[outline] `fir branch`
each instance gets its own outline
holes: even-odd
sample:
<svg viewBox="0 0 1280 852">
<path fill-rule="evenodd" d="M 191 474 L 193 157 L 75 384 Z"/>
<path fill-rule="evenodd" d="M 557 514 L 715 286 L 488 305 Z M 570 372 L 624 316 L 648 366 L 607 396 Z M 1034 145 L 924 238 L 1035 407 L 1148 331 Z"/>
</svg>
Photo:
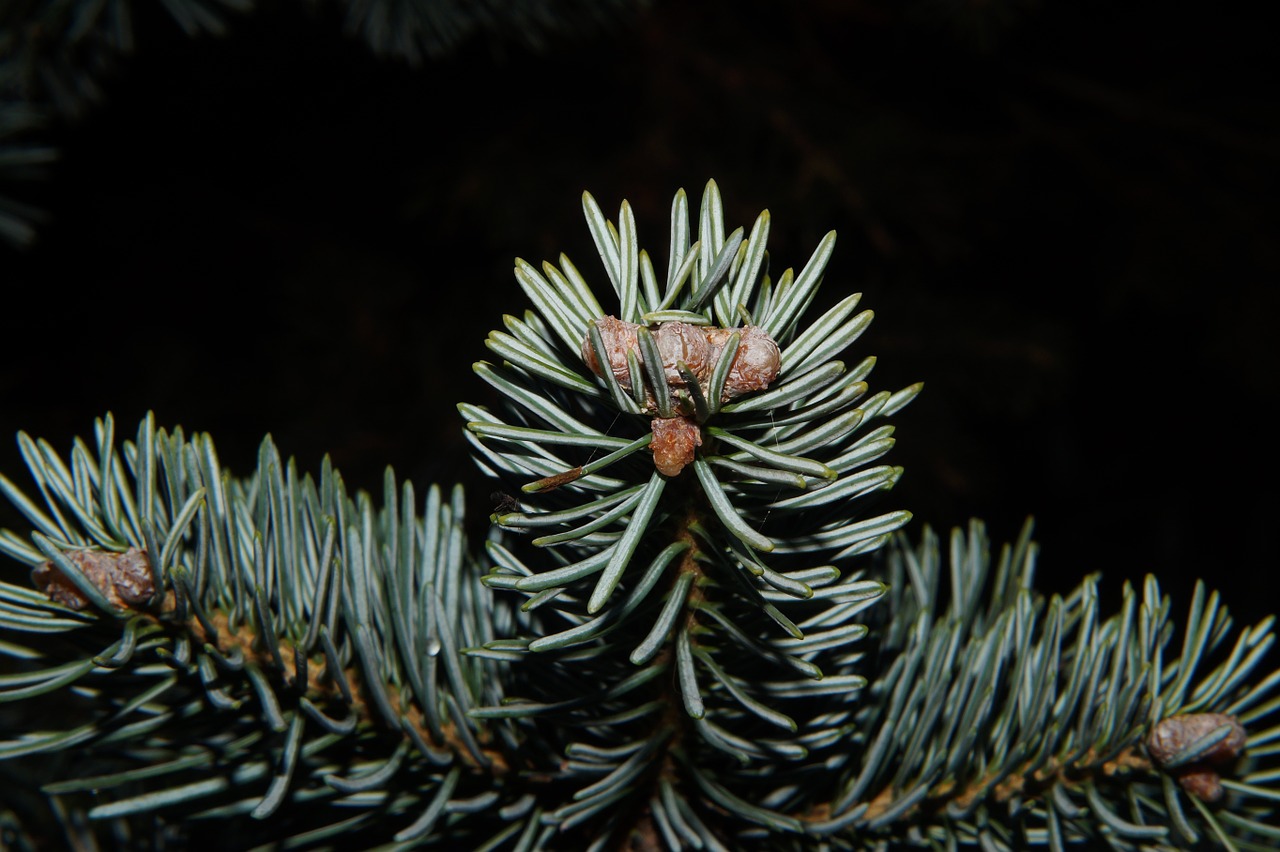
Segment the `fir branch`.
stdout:
<svg viewBox="0 0 1280 852">
<path fill-rule="evenodd" d="M 42 211 L 14 196 L 11 187 L 44 177 L 48 164 L 56 160 L 56 152 L 50 147 L 36 142 L 37 134 L 45 123 L 47 117 L 39 110 L 31 107 L 18 100 L 5 97 L 5 78 L 10 68 L 0 60 L 0 187 L 6 187 L 0 198 L 0 239 L 19 246 L 29 245 L 35 238 L 37 224 L 46 217 Z"/>
<path fill-rule="evenodd" d="M 567 257 L 540 268 L 517 260 L 516 276 L 536 310 L 505 324 L 524 346 L 489 345 L 507 360 L 476 365 L 477 373 L 508 400 L 501 412 L 460 405 L 483 469 L 528 478 L 519 510 L 494 516 L 501 528 L 538 529 L 540 536 L 519 552 L 494 542 L 488 586 L 526 594 L 519 632 L 472 653 L 528 654 L 512 671 L 514 703 L 475 711 L 483 718 L 512 718 L 563 733 L 547 742 L 556 752 L 594 756 L 557 774 L 567 784 L 590 780 L 547 817 L 566 832 L 588 827 L 581 842 L 620 843 L 643 824 L 671 844 L 734 848 L 758 825 L 773 831 L 803 831 L 796 802 L 825 802 L 823 787 L 796 781 L 832 775 L 827 764 L 843 762 L 864 677 L 860 615 L 884 593 L 885 585 L 845 566 L 852 555 L 874 550 L 910 517 L 905 511 L 873 514 L 863 508 L 895 483 L 901 469 L 869 466 L 892 446 L 891 430 L 874 422 L 907 404 L 920 387 L 866 396 L 870 359 L 851 372 L 836 359 L 866 329 L 870 313 L 852 316 L 857 297 L 847 298 L 807 329 L 799 321 L 820 283 L 835 240 L 830 233 L 798 276 L 787 269 L 775 284 L 768 270 L 769 213 L 727 235 L 718 187 L 712 181 L 704 192 L 695 234 L 683 191 L 673 200 L 666 282 L 657 281 L 625 201 L 614 224 L 586 194 L 583 208 L 617 304 L 617 317 L 603 317 L 602 301 Z M 695 433 L 686 462 L 667 469 L 659 457 L 660 425 L 672 419 Z M 754 785 L 748 796 L 734 790 L 744 778 Z"/>
<path fill-rule="evenodd" d="M 375 52 L 417 65 L 425 58 L 437 59 L 451 52 L 477 33 L 486 32 L 494 37 L 540 51 L 549 49 L 552 35 L 585 36 L 611 27 L 647 4 L 633 0 L 581 0 L 553 2 L 546 0 L 372 0 L 344 0 L 347 32 L 362 37 Z"/>
<path fill-rule="evenodd" d="M 1125 591 L 1119 614 L 1102 615 L 1094 577 L 1065 598 L 1036 596 L 1030 528 L 993 563 L 981 524 L 953 534 L 945 561 L 932 532 L 915 548 L 897 533 L 908 514 L 870 510 L 902 473 L 878 462 L 894 443 L 887 418 L 920 389 L 868 394 L 869 355 L 850 371 L 837 359 L 870 322 L 849 296 L 807 327 L 803 323 L 835 241 L 826 237 L 800 274 L 769 275 L 766 214 L 727 235 L 717 187 L 707 186 L 693 233 L 683 192 L 674 201 L 666 282 L 660 282 L 625 202 L 615 225 L 587 195 L 583 205 L 622 318 L 604 318 L 601 303 L 573 264 L 517 265 L 516 276 L 535 307 L 488 341 L 504 362 L 475 369 L 505 399 L 500 411 L 460 405 L 481 468 L 531 480 L 495 513 L 483 574 L 462 536 L 462 491 L 429 490 L 420 516 L 414 489 L 388 472 L 380 502 L 348 493 L 326 461 L 318 478 L 301 476 L 267 438 L 247 479 L 223 471 L 209 436 L 157 431 L 150 418 L 119 448 L 109 415 L 64 458 L 44 441 L 18 437 L 34 486 L 27 493 L 0 475 L 0 490 L 30 524 L 24 535 L 0 530 L 0 552 L 34 569 L 31 582 L 0 582 L 1 771 L 40 777 L 52 824 L 78 846 L 114 839 L 135 848 L 198 844 L 201 821 L 218 819 L 220 844 L 316 847 L 411 843 L 453 849 L 836 849 L 974 845 L 994 849 L 1091 844 L 1121 849 L 1272 848 L 1278 839 L 1280 672 L 1263 675 L 1274 619 L 1237 632 L 1216 596 L 1198 587 L 1181 632 L 1155 580 Z M 0 822 L 32 846 L 31 795 L 0 808 Z"/>
<path fill-rule="evenodd" d="M 9 673 L 0 677 L 0 702 L 19 705 L 0 748 L 0 758 L 50 757 L 74 748 L 77 759 L 46 792 L 71 811 L 81 807 L 102 832 L 127 831 L 145 845 L 193 841 L 196 822 L 174 823 L 166 815 L 178 809 L 189 819 L 230 817 L 227 843 L 317 841 L 331 833 L 476 844 L 507 827 L 464 817 L 482 801 L 510 805 L 521 798 L 500 792 L 513 754 L 494 724 L 467 718 L 469 708 L 502 701 L 501 661 L 459 655 L 459 648 L 489 641 L 511 618 L 465 575 L 471 570 L 461 532 L 462 494 L 429 490 L 423 517 L 415 515 L 415 491 L 388 474 L 380 510 L 364 494 L 348 497 L 340 476 L 325 463 L 318 480 L 299 474 L 266 439 L 254 475 L 241 481 L 222 471 L 210 437 L 154 430 L 150 419 L 118 450 L 111 416 L 98 422 L 93 446 L 78 440 L 67 462 L 43 441 L 20 440 L 43 506 L 0 477 L 0 488 L 34 526 L 33 544 L 6 530 L 0 537 L 0 551 L 40 571 L 58 570 L 74 583 L 66 607 L 19 583 L 0 584 L 0 627 Z M 69 555 L 122 552 L 150 554 L 156 593 L 127 607 L 111 602 Z M 290 814 L 286 821 L 265 819 L 283 808 Z"/>
<path fill-rule="evenodd" d="M 1104 619 L 1099 612 L 1097 578 L 1088 578 L 1073 594 L 1044 601 L 1032 591 L 1036 550 L 1028 526 L 993 566 L 984 530 L 976 521 L 966 534 L 954 531 L 945 563 L 935 536 L 928 530 L 918 548 L 899 540 L 888 561 L 889 594 L 877 630 L 876 677 L 856 717 L 861 729 L 875 734 L 844 770 L 837 797 L 808 828 L 816 833 L 851 832 L 864 840 L 915 837 L 921 842 L 977 843 L 987 848 L 1061 847 L 1081 841 L 1129 850 L 1186 847 L 1215 838 L 1239 848 L 1270 848 L 1276 840 L 1276 750 L 1264 747 L 1276 732 L 1263 726 L 1280 706 L 1280 672 L 1258 677 L 1266 653 L 1274 641 L 1271 618 L 1231 638 L 1231 621 L 1215 595 L 1198 586 L 1179 640 L 1170 603 L 1150 576 L 1139 594 L 1126 584 L 1120 613 Z M 1243 761 L 1228 760 L 1222 769 L 1227 796 L 1209 808 L 1194 791 L 1176 789 L 1172 764 L 1154 760 L 1147 742 L 1162 719 L 1210 712 L 1236 715 L 1249 732 Z"/>
<path fill-rule="evenodd" d="M 134 23 L 136 0 L 25 0 L 0 6 L 0 92 L 8 99 L 48 107 L 66 117 L 81 117 L 87 108 L 103 99 L 100 83 L 106 71 L 135 48 Z M 253 8 L 252 0 L 164 0 L 161 4 L 187 36 L 224 35 L 229 31 L 226 11 L 247 12 Z"/>
<path fill-rule="evenodd" d="M 18 0 L 0 5 L 0 238 L 19 246 L 28 246 L 36 239 L 37 227 L 46 217 L 44 211 L 15 198 L 14 183 L 44 176 L 44 166 L 56 159 L 56 150 L 38 141 L 38 133 L 55 118 L 77 120 L 104 100 L 102 81 L 134 47 L 134 0 Z M 226 10 L 245 12 L 252 8 L 252 0 L 163 0 L 162 4 L 187 36 L 227 33 Z"/>
<path fill-rule="evenodd" d="M 16 0 L 0 4 L 0 238 L 23 247 L 33 242 L 44 212 L 22 201 L 10 186 L 15 180 L 28 180 L 57 155 L 51 147 L 32 140 L 32 131 L 52 117 L 77 120 L 105 100 L 103 81 L 136 47 L 134 18 L 138 15 L 137 0 Z M 482 32 L 498 41 L 540 51 L 550 50 L 553 36 L 584 37 L 614 28 L 647 6 L 645 0 L 412 0 L 337 0 L 338 12 L 345 14 L 347 33 L 360 37 L 375 53 L 418 65 L 424 57 L 439 59 Z M 225 36 L 231 32 L 231 13 L 246 14 L 255 11 L 255 0 L 161 0 L 160 4 L 186 36 Z"/>
</svg>

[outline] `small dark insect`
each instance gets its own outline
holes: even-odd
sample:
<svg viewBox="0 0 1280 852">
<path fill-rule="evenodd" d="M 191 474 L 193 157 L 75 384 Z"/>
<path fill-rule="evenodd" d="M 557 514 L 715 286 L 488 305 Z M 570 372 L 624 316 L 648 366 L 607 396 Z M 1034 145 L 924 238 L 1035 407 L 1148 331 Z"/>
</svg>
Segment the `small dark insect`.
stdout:
<svg viewBox="0 0 1280 852">
<path fill-rule="evenodd" d="M 493 515 L 496 516 L 518 512 L 520 511 L 520 506 L 518 500 L 508 493 L 501 491 L 493 491 L 490 495 L 490 499 L 494 504 Z"/>
<path fill-rule="evenodd" d="M 1185 791 L 1204 802 L 1216 802 L 1224 794 L 1218 769 L 1233 762 L 1245 751 L 1246 733 L 1236 716 L 1218 713 L 1177 715 L 1163 719 L 1153 729 L 1147 741 L 1147 750 L 1155 764 L 1173 777 Z M 1225 737 L 1201 752 L 1198 745 L 1207 737 L 1225 726 L 1230 729 Z"/>
<path fill-rule="evenodd" d="M 155 590 L 147 552 L 137 548 L 130 548 L 124 553 L 84 550 L 70 551 L 64 554 L 106 598 L 115 607 L 121 609 L 139 609 L 154 596 Z M 89 598 L 51 562 L 44 562 L 32 570 L 32 582 L 52 600 L 74 610 L 81 610 L 89 606 Z"/>
<path fill-rule="evenodd" d="M 726 402 L 747 393 L 767 388 L 776 378 L 780 369 L 780 350 L 776 342 L 760 328 L 751 325 L 738 329 L 697 326 L 681 322 L 666 322 L 653 327 L 652 334 L 663 363 L 663 372 L 670 395 L 670 408 L 675 414 L 671 417 L 654 417 L 652 424 L 653 440 L 651 447 L 657 469 L 666 476 L 675 476 L 694 459 L 695 450 L 702 442 L 699 424 L 694 420 L 686 375 L 692 375 L 703 390 L 709 386 L 712 373 L 732 334 L 739 333 L 739 342 L 723 386 L 720 402 Z M 582 359 L 595 374 L 602 377 L 606 368 L 626 391 L 632 390 L 631 373 L 628 364 L 628 352 L 640 353 L 638 334 L 640 325 L 609 316 L 596 320 L 608 365 L 601 365 L 588 334 L 582 345 Z M 646 409 L 648 414 L 657 415 L 659 411 L 652 387 L 646 387 Z"/>
</svg>

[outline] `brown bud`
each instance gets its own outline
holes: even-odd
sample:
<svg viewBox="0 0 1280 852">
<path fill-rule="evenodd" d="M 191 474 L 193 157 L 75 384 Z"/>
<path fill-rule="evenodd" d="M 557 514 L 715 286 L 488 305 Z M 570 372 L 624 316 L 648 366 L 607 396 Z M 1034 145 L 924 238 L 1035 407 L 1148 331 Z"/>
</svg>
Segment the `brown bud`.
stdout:
<svg viewBox="0 0 1280 852">
<path fill-rule="evenodd" d="M 638 350 L 638 325 L 608 316 L 595 321 L 600 333 L 610 368 L 615 378 L 625 390 L 631 391 L 630 373 L 627 360 L 627 351 Z M 589 335 L 585 337 L 582 347 L 582 357 L 587 366 L 598 376 L 604 376 Z"/>
<path fill-rule="evenodd" d="M 659 325 L 654 332 L 654 339 L 663 362 L 664 373 L 669 387 L 684 387 L 687 383 L 676 367 L 681 361 L 705 385 L 714 366 L 714 358 L 719 353 L 709 342 L 707 332 L 702 328 L 681 322 L 669 322 Z"/>
<path fill-rule="evenodd" d="M 660 324 L 652 331 L 671 396 L 670 405 L 679 414 L 669 418 L 654 417 L 651 426 L 653 437 L 651 447 L 657 469 L 666 476 L 676 476 L 693 460 L 695 451 L 702 442 L 699 426 L 686 416 L 691 413 L 686 388 L 688 381 L 678 370 L 678 364 L 683 362 L 706 392 L 713 371 L 730 336 L 736 332 L 739 336 L 739 344 L 727 374 L 720 401 L 724 402 L 750 392 L 767 388 L 777 376 L 780 366 L 780 351 L 776 342 L 762 329 L 752 326 L 736 329 L 697 326 L 674 321 Z M 628 353 L 634 351 L 639 355 L 638 325 L 609 316 L 594 321 L 600 333 L 609 370 L 624 390 L 633 390 L 627 358 Z M 588 334 L 582 345 L 582 359 L 592 372 L 603 378 L 603 370 Z M 660 409 L 653 398 L 654 388 L 646 387 L 646 407 L 647 413 L 656 414 Z"/>
<path fill-rule="evenodd" d="M 755 326 L 748 326 L 741 329 L 739 345 L 725 383 L 724 398 L 732 398 L 768 387 L 777 376 L 780 368 L 780 351 L 778 345 L 766 332 Z"/>
<path fill-rule="evenodd" d="M 1188 793 L 1207 803 L 1212 803 L 1220 800 L 1224 792 L 1221 782 L 1221 776 L 1213 769 L 1200 764 L 1196 764 L 1181 770 L 1175 770 L 1173 774 L 1178 784 Z"/>
<path fill-rule="evenodd" d="M 1236 716 L 1218 713 L 1176 715 L 1166 718 L 1155 725 L 1147 741 L 1147 750 L 1156 766 L 1172 775 L 1186 792 L 1206 802 L 1218 801 L 1223 793 L 1219 773 L 1214 769 L 1236 760 L 1245 750 L 1246 733 Z M 1180 762 L 1184 755 L 1205 737 L 1224 725 L 1231 727 L 1228 735 L 1198 756 L 1191 762 Z"/>
<path fill-rule="evenodd" d="M 1178 715 L 1166 718 L 1155 725 L 1148 739 L 1147 748 L 1153 760 L 1162 767 L 1175 759 L 1198 741 L 1224 725 L 1228 725 L 1232 728 L 1229 735 L 1196 759 L 1196 763 L 1223 764 L 1239 756 L 1244 750 L 1246 733 L 1236 716 L 1217 713 Z"/>
<path fill-rule="evenodd" d="M 725 381 L 720 401 L 725 402 L 751 392 L 766 389 L 776 378 L 780 368 L 780 350 L 776 342 L 759 327 L 747 326 L 740 329 L 696 326 L 681 322 L 668 322 L 656 326 L 653 333 L 669 388 L 682 390 L 688 382 L 676 367 L 682 361 L 705 390 L 728 339 L 735 332 L 739 334 L 739 344 Z M 609 316 L 595 321 L 601 335 L 610 369 L 618 382 L 627 392 L 632 389 L 627 357 L 629 351 L 638 351 L 638 325 Z M 598 376 L 604 375 L 588 334 L 582 345 L 582 357 L 586 365 Z M 647 408 L 651 414 L 657 411 L 650 387 Z"/>
<path fill-rule="evenodd" d="M 136 548 L 131 548 L 124 553 L 83 550 L 68 551 L 64 554 L 107 599 L 113 606 L 120 609 L 139 608 L 154 596 L 155 590 L 147 552 Z M 32 571 L 32 582 L 52 600 L 74 610 L 83 610 L 90 602 L 82 591 L 51 562 L 44 562 Z"/>
<path fill-rule="evenodd" d="M 702 444 L 700 428 L 691 419 L 680 416 L 669 418 L 653 418 L 651 426 L 653 439 L 651 444 L 655 465 L 659 472 L 667 476 L 677 476 L 684 467 L 693 461 L 696 448 Z"/>
</svg>

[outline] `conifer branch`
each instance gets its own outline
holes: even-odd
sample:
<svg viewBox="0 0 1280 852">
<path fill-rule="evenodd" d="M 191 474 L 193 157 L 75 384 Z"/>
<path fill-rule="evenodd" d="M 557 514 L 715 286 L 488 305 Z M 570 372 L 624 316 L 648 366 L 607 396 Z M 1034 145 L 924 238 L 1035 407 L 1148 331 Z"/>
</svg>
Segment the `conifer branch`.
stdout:
<svg viewBox="0 0 1280 852">
<path fill-rule="evenodd" d="M 472 581 L 461 526 L 462 494 L 429 489 L 422 518 L 415 515 L 415 491 L 388 472 L 381 509 L 366 495 L 347 496 L 341 477 L 325 463 L 317 480 L 300 475 L 266 439 L 254 475 L 240 481 L 221 470 L 211 438 L 158 431 L 145 420 L 135 441 L 116 447 L 111 416 L 98 422 L 93 447 L 80 440 L 66 461 L 42 441 L 20 440 L 43 507 L 1 477 L 0 488 L 35 529 L 30 542 L 5 530 L 0 549 L 15 560 L 66 579 L 57 597 L 16 583 L 0 584 L 5 655 L 14 662 L 0 681 L 0 702 L 31 703 L 21 728 L 7 726 L 0 759 L 75 751 L 75 770 L 45 789 L 51 797 L 84 804 L 89 820 L 120 824 L 146 845 L 194 838 L 166 822 L 175 810 L 192 819 L 249 815 L 238 835 L 244 842 L 312 838 L 356 830 L 388 840 L 427 837 L 473 843 L 492 826 L 462 819 L 477 797 L 506 806 L 520 798 L 499 793 L 511 750 L 489 724 L 466 716 L 471 707 L 502 701 L 502 661 L 461 656 L 460 648 L 489 640 L 511 618 Z M 96 584 L 75 556 L 92 552 L 108 560 L 143 551 L 158 579 L 147 597 L 122 607 L 104 593 L 117 568 Z M 269 818 L 283 808 L 291 814 L 282 833 Z"/>
<path fill-rule="evenodd" d="M 888 561 L 886 621 L 877 626 L 877 678 L 865 692 L 858 722 L 878 735 L 853 762 L 821 830 L 843 823 L 865 837 L 910 835 L 1006 849 L 1048 844 L 1052 849 L 1083 842 L 1135 849 L 1189 847 L 1212 838 L 1232 838 L 1244 849 L 1275 842 L 1276 756 L 1266 745 L 1279 731 L 1263 722 L 1280 708 L 1280 672 L 1258 676 L 1273 639 L 1272 618 L 1232 636 L 1231 620 L 1217 598 L 1198 585 L 1183 630 L 1175 628 L 1171 603 L 1149 576 L 1140 594 L 1126 584 L 1120 612 L 1105 619 L 1099 611 L 1097 577 L 1090 577 L 1070 595 L 1046 601 L 1033 592 L 1036 549 L 1027 526 L 1016 545 L 1004 547 L 993 565 L 983 526 L 974 521 L 967 534 L 954 530 L 945 560 L 931 531 L 916 548 L 900 539 Z M 1249 730 L 1246 742 L 1213 770 L 1235 777 L 1221 782 L 1228 794 L 1205 807 L 1204 794 L 1178 781 L 1175 762 L 1154 759 L 1150 737 L 1166 720 L 1210 713 L 1229 714 Z M 1189 741 L 1182 758 L 1207 771 Z"/>
<path fill-rule="evenodd" d="M 0 239 L 21 247 L 31 244 L 46 213 L 22 200 L 14 185 L 43 173 L 41 167 L 56 159 L 56 150 L 38 140 L 41 128 L 53 118 L 79 119 L 104 100 L 105 79 L 136 47 L 134 19 L 139 16 L 138 0 L 18 0 L 0 4 Z M 345 29 L 379 55 L 418 66 L 424 58 L 439 59 L 479 34 L 537 51 L 549 51 L 556 35 L 584 37 L 614 28 L 648 4 L 639 0 L 335 0 L 330 4 L 345 17 Z M 226 36 L 235 17 L 255 11 L 255 0 L 161 0 L 160 5 L 186 37 Z"/>
<path fill-rule="evenodd" d="M 920 390 L 868 393 L 869 355 L 847 370 L 842 357 L 871 321 L 850 295 L 810 324 L 803 322 L 835 242 L 827 236 L 800 273 L 769 273 L 768 214 L 728 233 L 715 183 L 705 190 L 694 230 L 683 191 L 673 201 L 666 280 L 659 279 L 628 205 L 610 222 L 588 194 L 583 205 L 613 296 L 601 299 L 567 257 L 539 269 L 518 260 L 515 275 L 534 306 L 487 341 L 501 361 L 474 368 L 503 398 L 499 409 L 459 405 L 481 469 L 519 478 L 525 488 L 497 509 L 481 556 L 464 540 L 462 490 L 428 489 L 424 503 L 388 470 L 380 502 L 349 493 L 327 460 L 313 479 L 264 440 L 253 473 L 240 479 L 223 470 L 209 436 L 157 430 L 150 417 L 121 445 L 109 415 L 64 458 L 44 441 L 18 436 L 33 485 L 25 490 L 0 475 L 0 492 L 28 521 L 24 532 L 0 531 L 0 552 L 32 569 L 31 578 L 0 582 L 0 772 L 41 778 L 39 795 L 15 794 L 0 818 L 25 843 L 57 829 L 69 844 L 196 845 L 213 819 L 223 846 L 318 847 L 410 843 L 445 849 L 778 849 L 928 847 L 1272 848 L 1278 840 L 1280 671 L 1265 675 L 1274 619 L 1237 632 L 1217 597 L 1198 586 L 1183 627 L 1152 577 L 1104 617 L 1093 576 L 1066 597 L 1036 595 L 1030 527 L 993 562 L 981 524 L 953 534 L 945 556 L 931 531 L 914 547 L 898 532 L 910 515 L 878 507 L 902 470 L 879 462 L 894 442 L 888 418 Z M 43 801 L 46 822 L 28 816 Z"/>
</svg>

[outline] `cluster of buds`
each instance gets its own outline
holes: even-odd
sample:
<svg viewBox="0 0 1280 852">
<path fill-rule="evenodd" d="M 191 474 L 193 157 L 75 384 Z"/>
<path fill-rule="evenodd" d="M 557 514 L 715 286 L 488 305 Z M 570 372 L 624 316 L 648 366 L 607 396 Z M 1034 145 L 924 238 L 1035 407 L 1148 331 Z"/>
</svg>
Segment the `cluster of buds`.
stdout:
<svg viewBox="0 0 1280 852">
<path fill-rule="evenodd" d="M 765 388 L 776 378 L 780 367 L 779 345 L 765 332 L 754 325 L 738 329 L 691 325 L 683 322 L 665 322 L 654 327 L 651 332 L 662 362 L 663 370 L 673 406 L 687 415 L 692 413 L 688 402 L 686 374 L 678 368 L 681 363 L 704 389 L 709 385 L 712 372 L 732 334 L 739 333 L 739 343 L 721 393 L 722 402 Z M 620 385 L 629 392 L 634 388 L 627 356 L 628 352 L 640 353 L 638 335 L 641 326 L 609 316 L 596 321 L 609 363 L 609 368 Z M 582 346 L 582 359 L 596 375 L 603 377 L 604 373 L 588 335 Z M 652 385 L 646 391 L 648 413 L 657 413 L 659 409 L 654 399 Z"/>
<path fill-rule="evenodd" d="M 694 451 L 701 443 L 701 431 L 692 418 L 697 414 L 689 384 L 696 380 L 699 395 L 710 387 L 712 374 L 733 334 L 738 334 L 739 340 L 721 390 L 719 402 L 723 403 L 751 392 L 766 389 L 776 378 L 780 368 L 780 351 L 776 342 L 760 328 L 750 325 L 739 329 L 703 326 L 674 321 L 659 324 L 650 331 L 662 362 L 662 370 L 669 398 L 660 404 L 655 398 L 655 385 L 652 380 L 645 384 L 645 411 L 654 416 L 652 448 L 656 467 L 665 475 L 674 476 L 693 460 Z M 623 389 L 631 393 L 635 387 L 627 353 L 633 353 L 642 363 L 639 333 L 642 326 L 608 316 L 596 321 L 608 365 L 602 365 L 588 335 L 582 345 L 582 359 L 596 375 L 603 377 L 607 368 Z M 670 412 L 673 416 L 660 416 L 663 411 Z"/>
<path fill-rule="evenodd" d="M 1155 725 L 1147 740 L 1147 750 L 1156 765 L 1173 776 L 1185 791 L 1205 802 L 1216 802 L 1224 794 L 1218 769 L 1235 762 L 1245 750 L 1246 732 L 1235 716 L 1218 713 L 1178 715 L 1166 718 Z"/>
</svg>

